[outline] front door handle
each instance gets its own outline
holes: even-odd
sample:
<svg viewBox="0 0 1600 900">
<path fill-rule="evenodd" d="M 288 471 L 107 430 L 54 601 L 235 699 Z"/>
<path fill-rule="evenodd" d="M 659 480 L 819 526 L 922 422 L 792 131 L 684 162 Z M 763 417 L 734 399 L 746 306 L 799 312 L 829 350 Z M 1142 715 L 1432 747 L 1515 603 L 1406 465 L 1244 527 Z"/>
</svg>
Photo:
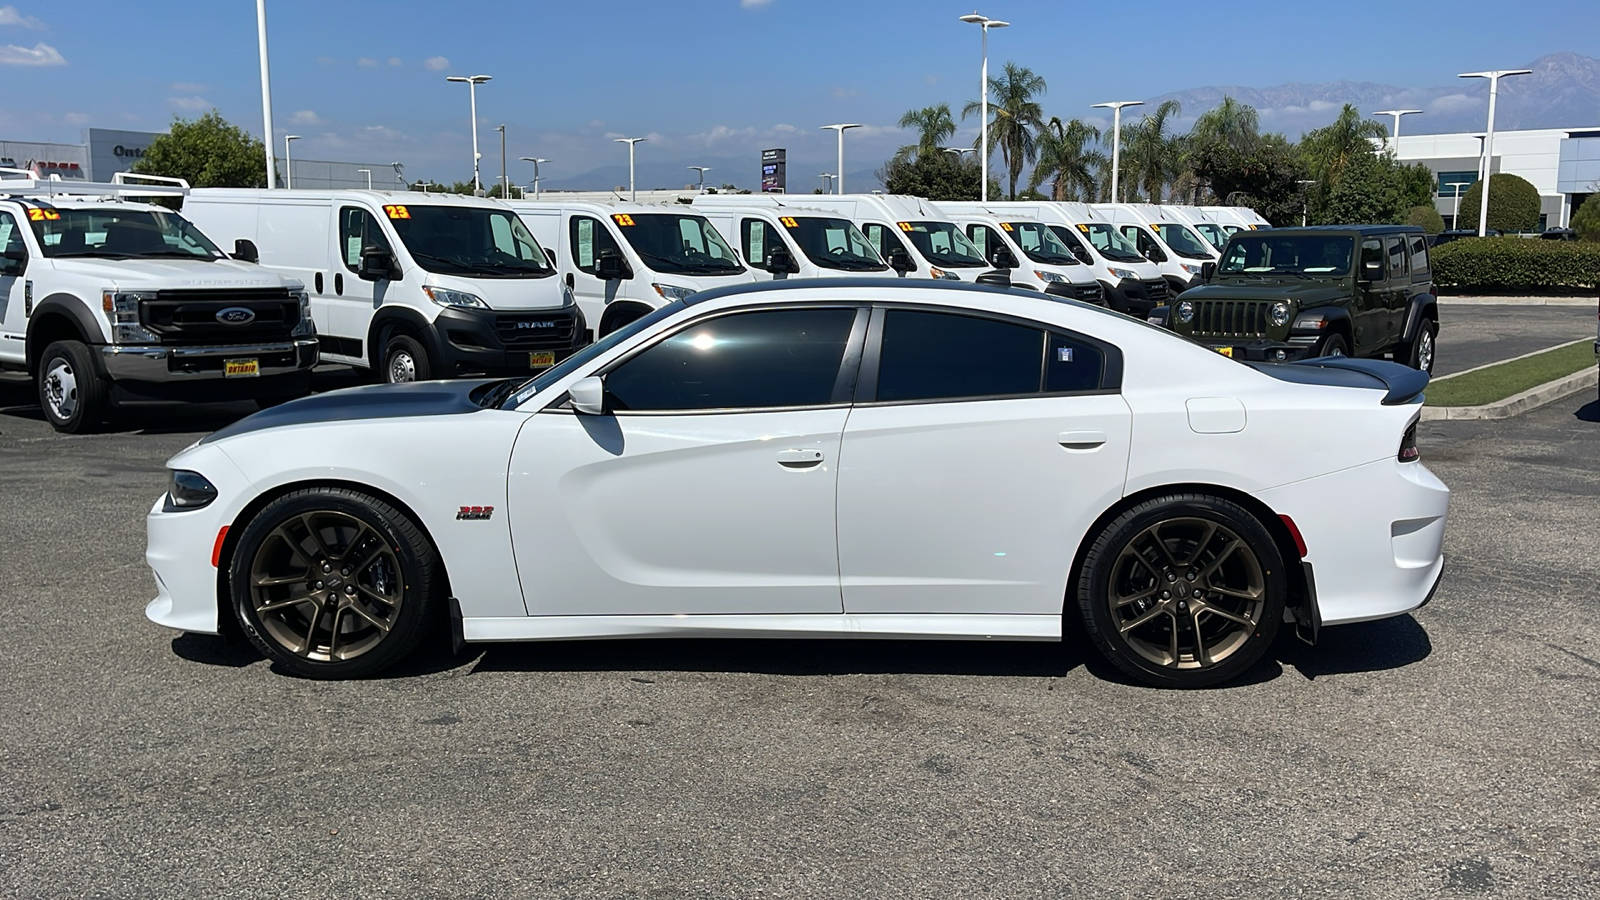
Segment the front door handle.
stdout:
<svg viewBox="0 0 1600 900">
<path fill-rule="evenodd" d="M 1069 450 L 1085 451 L 1093 450 L 1106 443 L 1107 439 L 1106 433 L 1098 430 L 1084 430 L 1058 433 L 1058 444 Z"/>
<path fill-rule="evenodd" d="M 778 452 L 778 463 L 786 468 L 795 469 L 807 469 L 820 465 L 824 460 L 824 455 L 820 450 L 812 449 L 791 449 Z"/>
</svg>

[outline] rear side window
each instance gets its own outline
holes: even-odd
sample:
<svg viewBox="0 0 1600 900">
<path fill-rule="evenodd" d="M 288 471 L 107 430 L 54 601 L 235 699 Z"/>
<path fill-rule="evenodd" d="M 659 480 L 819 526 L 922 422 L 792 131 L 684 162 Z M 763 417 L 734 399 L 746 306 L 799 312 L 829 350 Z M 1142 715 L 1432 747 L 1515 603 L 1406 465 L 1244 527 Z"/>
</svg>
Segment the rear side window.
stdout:
<svg viewBox="0 0 1600 900">
<path fill-rule="evenodd" d="M 1406 263 L 1405 239 L 1397 237 L 1390 237 L 1385 239 L 1388 262 L 1387 267 L 1388 274 L 1391 279 L 1400 279 L 1409 274 Z"/>
<path fill-rule="evenodd" d="M 901 402 L 1097 391 L 1108 383 L 1106 351 L 1092 341 L 1027 325 L 955 313 L 889 309 L 885 314 L 877 374 L 876 401 Z"/>
<path fill-rule="evenodd" d="M 593 218 L 584 216 L 573 216 L 570 221 L 570 251 L 574 266 L 580 270 L 590 274 L 596 274 L 596 261 L 602 252 L 610 252 L 622 257 L 619 246 L 603 223 Z"/>
<path fill-rule="evenodd" d="M 766 310 L 731 314 L 691 325 L 621 363 L 606 375 L 606 390 L 616 411 L 692 411 L 775 408 L 824 405 L 832 403 L 841 365 L 857 313 L 853 308 Z"/>
<path fill-rule="evenodd" d="M 1410 238 L 1410 245 L 1412 270 L 1415 275 L 1425 275 L 1429 273 L 1430 269 L 1427 250 L 1427 242 L 1424 235 L 1415 235 Z"/>
<path fill-rule="evenodd" d="M 343 207 L 340 212 L 340 236 L 345 265 L 352 273 L 359 269 L 362 252 L 368 248 L 377 248 L 392 252 L 392 248 L 376 217 L 363 209 L 355 207 Z"/>
</svg>

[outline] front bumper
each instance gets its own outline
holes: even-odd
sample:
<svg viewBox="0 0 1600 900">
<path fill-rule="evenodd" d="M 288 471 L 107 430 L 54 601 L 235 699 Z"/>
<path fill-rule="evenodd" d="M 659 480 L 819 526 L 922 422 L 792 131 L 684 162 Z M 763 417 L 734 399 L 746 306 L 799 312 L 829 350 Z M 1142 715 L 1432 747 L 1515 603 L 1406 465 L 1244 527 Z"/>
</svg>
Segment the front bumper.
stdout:
<svg viewBox="0 0 1600 900">
<path fill-rule="evenodd" d="M 1141 280 L 1124 278 L 1115 283 L 1101 282 L 1106 305 L 1113 310 L 1142 318 L 1148 315 L 1149 311 L 1165 302 L 1157 302 L 1152 295 L 1151 285 Z M 1161 294 L 1165 294 L 1166 286 L 1164 281 L 1158 279 Z"/>
<path fill-rule="evenodd" d="M 297 396 L 310 392 L 311 371 L 320 359 L 316 337 L 253 344 L 210 346 L 109 345 L 98 346 L 99 373 L 112 382 L 113 397 L 118 400 L 187 401 L 202 402 Z M 231 378 L 225 374 L 225 362 L 248 359 L 257 360 L 257 375 Z"/>
<path fill-rule="evenodd" d="M 1242 361 L 1263 362 L 1291 362 L 1316 356 L 1316 345 L 1278 342 L 1255 338 L 1242 338 L 1231 340 L 1225 337 L 1207 336 L 1192 339 L 1204 346 L 1220 352 L 1225 348 L 1231 349 L 1231 357 Z"/>
<path fill-rule="evenodd" d="M 433 323 L 432 350 L 444 369 L 434 377 L 482 374 L 492 376 L 526 375 L 548 367 L 532 365 L 535 354 L 553 354 L 552 362 L 558 362 L 587 344 L 587 324 L 577 305 L 547 310 L 508 311 L 449 308 L 442 310 Z"/>
</svg>

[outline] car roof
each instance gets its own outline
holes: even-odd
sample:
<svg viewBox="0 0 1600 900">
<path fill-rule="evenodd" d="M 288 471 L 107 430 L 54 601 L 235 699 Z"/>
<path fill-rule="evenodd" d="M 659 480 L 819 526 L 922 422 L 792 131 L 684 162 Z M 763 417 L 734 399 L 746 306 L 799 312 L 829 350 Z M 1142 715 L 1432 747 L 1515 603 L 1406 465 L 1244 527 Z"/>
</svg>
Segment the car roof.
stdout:
<svg viewBox="0 0 1600 900">
<path fill-rule="evenodd" d="M 1324 234 L 1333 232 L 1342 233 L 1355 233 L 1363 236 L 1384 235 L 1401 233 L 1422 234 L 1423 230 L 1420 226 L 1402 225 L 1321 225 L 1317 226 L 1277 228 L 1256 232 L 1275 236 L 1290 235 L 1299 233 Z"/>
</svg>

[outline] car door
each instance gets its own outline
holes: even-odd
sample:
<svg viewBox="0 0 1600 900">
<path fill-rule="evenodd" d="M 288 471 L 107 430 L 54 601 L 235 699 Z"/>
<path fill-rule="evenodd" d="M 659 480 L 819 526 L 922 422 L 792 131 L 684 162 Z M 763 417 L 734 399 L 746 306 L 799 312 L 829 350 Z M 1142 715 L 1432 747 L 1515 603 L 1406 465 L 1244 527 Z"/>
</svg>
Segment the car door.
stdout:
<svg viewBox="0 0 1600 900">
<path fill-rule="evenodd" d="M 568 220 L 568 250 L 573 271 L 571 285 L 575 300 L 592 326 L 598 329 L 603 319 L 605 306 L 617 297 L 622 282 L 618 279 L 603 280 L 597 274 L 597 260 L 604 254 L 614 254 L 623 259 L 628 259 L 617 239 L 601 219 L 575 213 Z"/>
<path fill-rule="evenodd" d="M 916 256 L 912 254 L 911 249 L 903 243 L 892 228 L 886 224 L 878 222 L 868 222 L 860 225 L 861 230 L 885 262 L 889 262 L 894 251 L 898 249 L 904 254 L 906 262 L 912 267 L 908 271 L 917 271 Z"/>
<path fill-rule="evenodd" d="M 1411 269 L 1404 236 L 1385 237 L 1385 252 L 1387 260 L 1388 285 L 1386 291 L 1384 307 L 1380 313 L 1383 325 L 1382 331 L 1372 335 L 1378 341 L 1372 349 L 1386 348 L 1398 342 L 1411 286 Z"/>
<path fill-rule="evenodd" d="M 835 517 L 839 449 L 866 326 L 866 309 L 808 304 L 804 307 L 725 312 L 692 322 L 605 368 L 608 414 L 597 416 L 551 408 L 530 417 L 513 450 L 508 487 L 512 535 L 526 604 L 532 615 L 740 614 L 841 614 Z"/>
<path fill-rule="evenodd" d="M 1387 259 L 1385 255 L 1382 237 L 1363 238 L 1361 249 L 1361 272 L 1364 279 L 1371 270 L 1370 264 L 1378 264 L 1377 275 L 1370 281 L 1358 279 L 1356 295 L 1352 310 L 1353 337 L 1351 351 L 1353 355 L 1361 355 L 1376 344 L 1373 336 L 1375 328 L 1382 330 L 1382 320 L 1386 316 L 1390 298 L 1390 288 Z"/>
<path fill-rule="evenodd" d="M 381 222 L 372 211 L 361 206 L 346 204 L 337 207 L 337 220 L 334 233 L 338 235 L 341 272 L 336 269 L 335 290 L 331 297 L 324 295 L 326 310 L 320 319 L 314 308 L 313 315 L 320 329 L 324 321 L 331 337 L 338 340 L 330 342 L 340 354 L 361 358 L 370 356 L 369 349 L 365 347 L 368 327 L 378 306 L 391 287 L 389 280 L 365 281 L 358 276 L 362 252 L 368 248 L 386 249 L 394 259 L 394 247 Z M 408 210 L 402 206 L 389 207 L 392 215 L 409 215 Z"/>
<path fill-rule="evenodd" d="M 25 345 L 28 319 L 31 314 L 30 286 L 25 272 L 30 260 L 24 258 L 18 260 L 0 259 L 0 359 L 20 364 L 25 358 Z M 10 211 L 0 211 L 0 249 L 7 253 L 20 252 L 24 254 L 28 252 L 19 221 Z"/>
<path fill-rule="evenodd" d="M 861 376 L 862 388 L 844 433 L 838 504 L 839 558 L 845 611 L 852 614 L 1060 614 L 1077 544 L 1095 518 L 1123 494 L 1132 416 L 1120 393 L 1122 354 L 1110 343 L 1028 322 L 962 313 L 896 308 L 875 310 Z"/>
</svg>

